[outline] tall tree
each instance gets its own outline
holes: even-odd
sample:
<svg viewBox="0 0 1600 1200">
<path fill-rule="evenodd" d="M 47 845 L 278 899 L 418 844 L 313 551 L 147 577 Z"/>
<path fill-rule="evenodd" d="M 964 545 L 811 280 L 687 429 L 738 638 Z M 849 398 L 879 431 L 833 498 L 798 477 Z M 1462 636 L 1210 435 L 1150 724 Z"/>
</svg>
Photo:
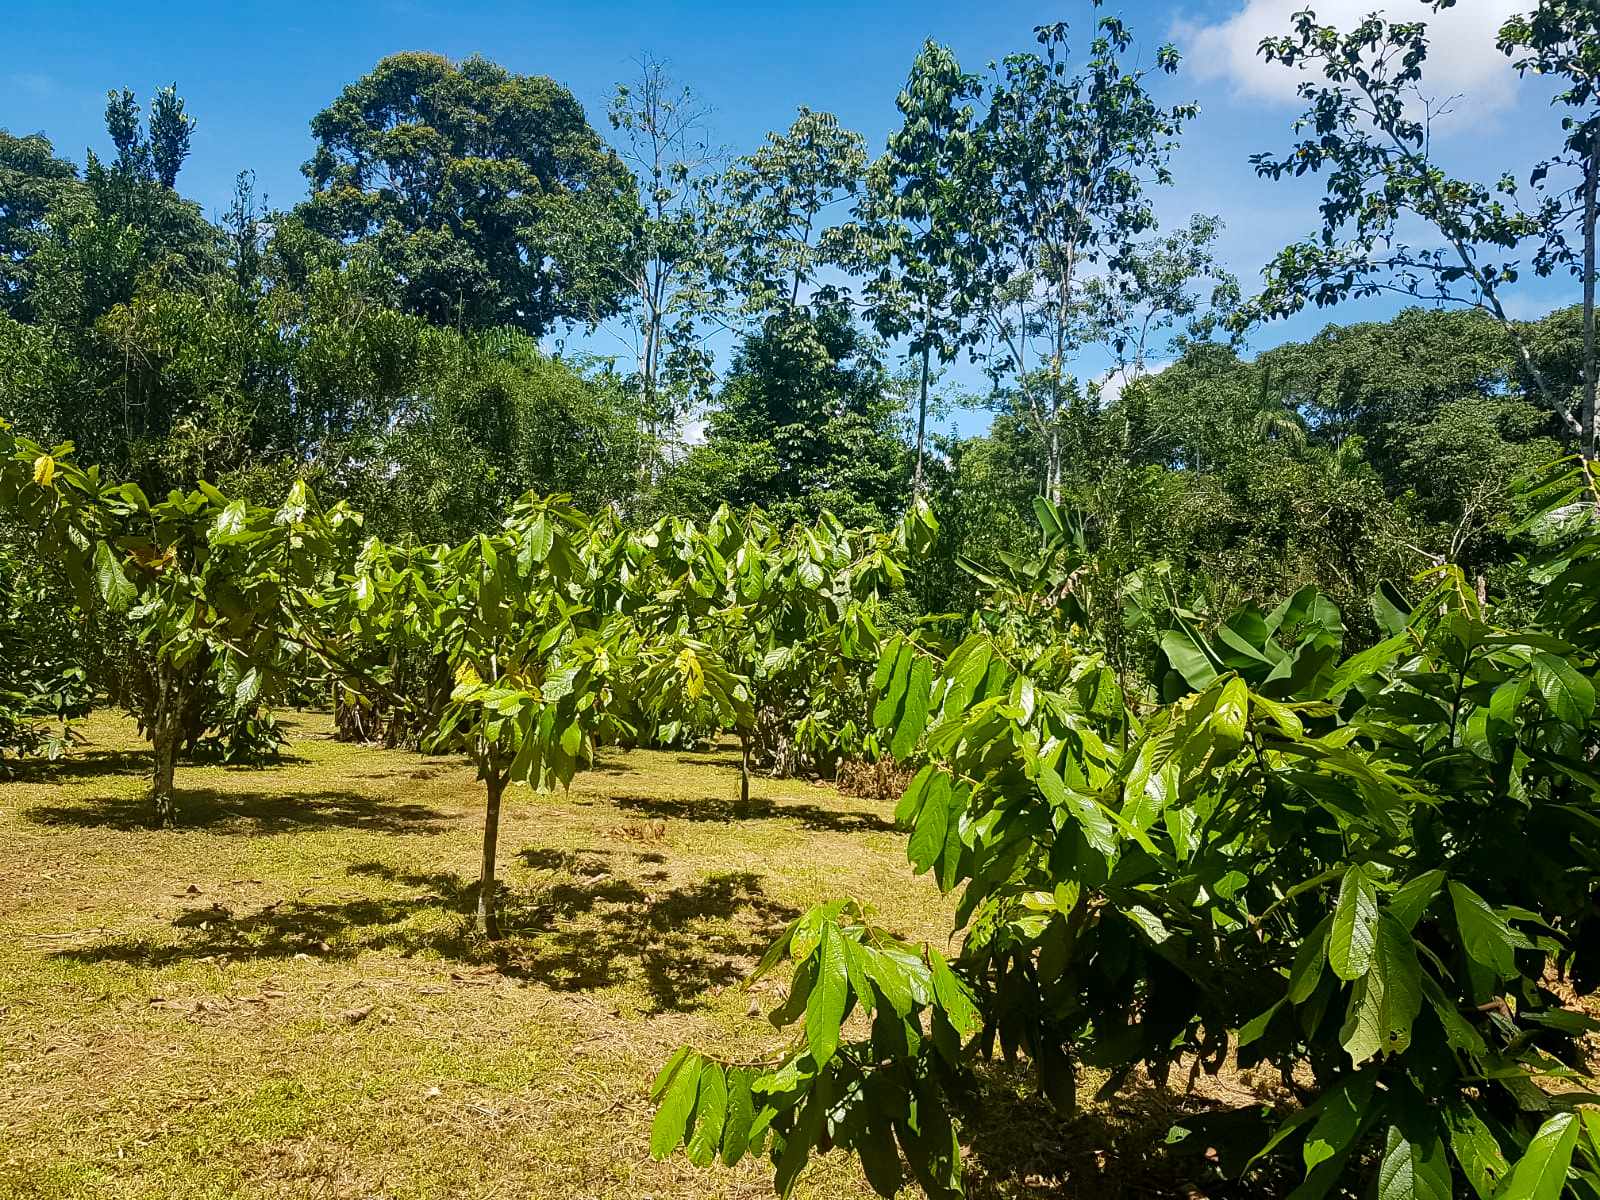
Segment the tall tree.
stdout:
<svg viewBox="0 0 1600 1200">
<path fill-rule="evenodd" d="M 59 209 L 66 195 L 74 190 L 79 176 L 73 162 L 56 157 L 52 143 L 42 134 L 18 137 L 0 128 L 0 311 L 25 318 L 34 277 L 33 256 L 48 235 L 46 221 L 50 211 Z"/>
<path fill-rule="evenodd" d="M 918 54 L 896 103 L 904 119 L 901 128 L 890 134 L 886 151 L 869 169 L 853 222 L 839 233 L 843 260 L 866 276 L 863 289 L 867 316 L 883 337 L 907 336 L 907 351 L 916 365 L 918 381 L 912 494 L 923 493 L 926 431 L 933 356 L 945 365 L 978 336 L 978 327 L 968 317 L 961 281 L 971 276 L 976 264 L 960 262 L 981 250 L 968 219 L 963 176 L 972 169 L 977 137 L 973 102 L 982 94 L 978 77 L 962 72 L 951 50 L 929 40 Z"/>
<path fill-rule="evenodd" d="M 1597 369 L 1595 296 L 1597 226 L 1600 222 L 1600 10 L 1586 0 L 1541 0 L 1533 14 L 1513 16 L 1500 30 L 1499 47 L 1514 59 L 1519 72 L 1554 77 L 1563 85 L 1553 101 L 1570 110 L 1562 122 L 1566 135 L 1561 155 L 1536 167 L 1531 180 L 1541 187 L 1559 170 L 1569 182 L 1552 209 L 1556 218 L 1547 231 L 1536 265 L 1544 272 L 1563 264 L 1580 277 L 1583 295 L 1583 392 L 1579 419 L 1581 449 L 1585 458 L 1595 458 Z M 1568 231 L 1574 222 L 1578 226 L 1575 240 Z"/>
<path fill-rule="evenodd" d="M 1423 71 L 1428 52 L 1427 24 L 1417 21 L 1391 21 L 1374 13 L 1347 32 L 1318 22 L 1311 11 L 1296 13 L 1292 33 L 1262 41 L 1262 55 L 1291 69 L 1313 68 L 1322 78 L 1298 85 L 1308 110 L 1295 126 L 1299 136 L 1285 154 L 1257 153 L 1252 159 L 1260 176 L 1274 180 L 1311 174 L 1326 176 L 1320 233 L 1285 247 L 1266 268 L 1264 292 L 1243 310 L 1251 319 L 1268 319 L 1297 312 L 1308 303 L 1326 307 L 1347 298 L 1393 293 L 1437 304 L 1467 305 L 1487 312 L 1511 338 L 1529 388 L 1574 437 L 1583 431 L 1567 400 L 1541 370 L 1528 335 L 1508 312 L 1505 295 L 1520 273 L 1518 251 L 1549 227 L 1549 212 L 1525 212 L 1514 204 L 1515 183 L 1507 176 L 1492 186 L 1448 175 L 1433 154 L 1432 124 L 1450 108 L 1422 95 Z M 1407 235 L 1419 222 L 1429 239 L 1418 246 Z M 1434 9 L 1449 8 L 1454 0 L 1433 0 Z"/>
<path fill-rule="evenodd" d="M 788 131 L 769 133 L 763 147 L 734 163 L 724 175 L 721 223 L 728 240 L 727 276 L 742 296 L 747 313 L 791 312 L 800 307 L 802 292 L 815 284 L 835 253 L 827 236 L 831 212 L 857 194 L 867 162 L 862 135 L 843 128 L 833 115 L 802 107 Z M 835 289 L 824 286 L 819 297 L 825 304 L 833 298 Z"/>
<path fill-rule="evenodd" d="M 584 320 L 615 311 L 621 288 L 603 283 L 573 257 L 571 240 L 562 233 L 576 223 L 625 221 L 637 204 L 633 180 L 615 153 L 606 149 L 572 94 L 550 78 L 518 75 L 478 56 L 457 64 L 436 54 L 402 53 L 386 57 L 311 121 L 318 148 L 304 167 L 312 192 L 300 210 L 306 225 L 331 237 L 370 240 L 399 283 L 405 308 L 434 322 L 477 328 L 509 324 L 537 337 L 559 322 Z"/>
<path fill-rule="evenodd" d="M 1163 107 L 1149 91 L 1150 76 L 1175 73 L 1180 55 L 1168 44 L 1158 49 L 1151 67 L 1129 67 L 1133 37 L 1120 17 L 1098 17 L 1081 68 L 1071 72 L 1067 25 L 1058 23 L 1037 28 L 1038 51 L 1009 55 L 998 70 L 983 127 L 984 170 L 969 190 L 968 203 L 989 245 L 972 286 L 985 327 L 995 346 L 989 367 L 998 380 L 1004 378 L 1045 448 L 1042 482 L 1044 494 L 1058 500 L 1062 486 L 1063 422 L 1083 394 L 1070 377 L 1069 366 L 1083 340 L 1082 305 L 1084 286 L 1096 266 L 1121 263 L 1137 237 L 1155 224 L 1147 185 L 1170 183 L 1169 159 L 1182 128 L 1198 111 L 1192 103 Z"/>
<path fill-rule="evenodd" d="M 680 511 L 708 512 L 725 502 L 738 507 L 756 504 L 768 509 L 779 526 L 811 519 L 825 509 L 852 525 L 887 525 L 903 506 L 909 466 L 899 425 L 902 397 L 895 392 L 868 333 L 852 322 L 848 307 L 840 302 L 772 315 L 740 345 L 709 420 L 705 444 L 696 448 L 663 485 L 663 500 Z"/>
<path fill-rule="evenodd" d="M 623 143 L 620 156 L 639 181 L 641 205 L 638 222 L 630 229 L 612 231 L 616 240 L 593 251 L 599 269 L 613 273 L 626 290 L 628 318 L 636 354 L 636 376 L 642 410 L 657 442 L 678 422 L 690 401 L 707 398 L 714 375 L 712 355 L 705 344 L 723 304 L 714 279 L 714 259 L 720 257 L 715 235 L 712 169 L 716 161 L 707 126 L 710 110 L 691 88 L 674 83 L 665 64 L 647 56 L 640 61 L 636 81 L 618 86 L 607 117 Z M 625 253 L 617 254 L 618 244 L 630 247 Z"/>
</svg>

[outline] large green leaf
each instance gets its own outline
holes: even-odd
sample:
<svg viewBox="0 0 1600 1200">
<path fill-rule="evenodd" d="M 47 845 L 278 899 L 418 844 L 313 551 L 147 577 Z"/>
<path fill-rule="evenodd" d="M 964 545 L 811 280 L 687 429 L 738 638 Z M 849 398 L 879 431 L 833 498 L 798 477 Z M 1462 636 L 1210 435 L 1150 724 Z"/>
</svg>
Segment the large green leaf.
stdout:
<svg viewBox="0 0 1600 1200">
<path fill-rule="evenodd" d="M 1508 1175 L 1510 1168 L 1497 1139 L 1476 1110 L 1473 1102 L 1458 1095 L 1450 1100 L 1445 1109 L 1451 1150 L 1470 1184 L 1481 1200 L 1490 1200 Z"/>
<path fill-rule="evenodd" d="M 1378 925 L 1370 967 L 1352 989 L 1345 1022 L 1341 1032 L 1341 1043 L 1357 1066 L 1376 1055 L 1402 1054 L 1410 1045 L 1412 1026 L 1422 1004 L 1422 977 L 1412 936 L 1392 917 L 1385 915 Z"/>
<path fill-rule="evenodd" d="M 1453 879 L 1448 886 L 1463 946 L 1469 957 L 1494 972 L 1498 978 L 1507 979 L 1517 974 L 1514 952 L 1519 940 L 1506 923 L 1477 893 Z"/>
<path fill-rule="evenodd" d="M 1327 946 L 1332 924 L 1331 914 L 1322 920 L 1304 940 L 1296 954 L 1289 976 L 1288 998 L 1291 1003 L 1297 1005 L 1302 1004 L 1312 995 L 1321 979 L 1323 966 L 1326 962 Z"/>
<path fill-rule="evenodd" d="M 1303 1161 L 1308 1172 L 1314 1171 L 1322 1164 L 1348 1151 L 1360 1130 L 1370 1104 L 1374 1088 L 1374 1078 L 1371 1072 L 1362 1072 L 1345 1080 L 1331 1090 L 1318 1106 L 1320 1110 L 1316 1123 L 1308 1134 L 1302 1148 Z"/>
<path fill-rule="evenodd" d="M 709 1166 L 717 1156 L 721 1143 L 727 1111 L 727 1083 L 721 1064 L 706 1060 L 702 1065 L 693 1117 L 693 1131 L 687 1143 L 688 1158 L 697 1166 Z"/>
<path fill-rule="evenodd" d="M 906 759 L 914 751 L 926 725 L 928 715 L 932 680 L 932 664 L 926 656 L 918 655 L 911 669 L 904 699 L 904 705 L 890 742 L 890 750 L 896 759 Z"/>
<path fill-rule="evenodd" d="M 685 1137 L 687 1123 L 693 1111 L 700 1083 L 702 1061 L 699 1055 L 689 1052 L 680 1059 L 667 1084 L 653 1123 L 650 1144 L 652 1158 L 665 1159 Z"/>
<path fill-rule="evenodd" d="M 945 847 L 949 815 L 950 776 L 941 771 L 933 776 L 925 790 L 923 802 L 916 818 L 916 823 L 908 844 L 907 857 L 919 873 L 930 868 Z"/>
<path fill-rule="evenodd" d="M 1442 1140 L 1435 1135 L 1418 1142 L 1409 1141 L 1396 1126 L 1390 1126 L 1387 1133 L 1385 1147 L 1379 1170 L 1377 1200 L 1451 1200 L 1452 1192 L 1451 1175 Z"/>
<path fill-rule="evenodd" d="M 1344 980 L 1351 981 L 1361 978 L 1368 970 L 1376 940 L 1378 913 L 1375 884 L 1366 867 L 1360 863 L 1349 867 L 1343 877 L 1334 912 L 1328 945 L 1329 963 L 1335 973 Z"/>
<path fill-rule="evenodd" d="M 102 541 L 96 544 L 93 567 L 96 588 L 101 599 L 112 613 L 125 611 L 137 597 L 137 589 L 127 578 L 109 544 Z"/>
<path fill-rule="evenodd" d="M 806 1005 L 805 1016 L 806 1041 L 812 1056 L 819 1067 L 831 1059 L 838 1046 L 849 992 L 847 952 L 843 937 L 834 921 L 823 922 L 817 954 L 817 976 Z"/>
<path fill-rule="evenodd" d="M 1180 620 L 1178 627 L 1162 633 L 1160 639 L 1161 648 L 1173 666 L 1192 688 L 1201 691 L 1216 680 L 1220 663 L 1205 644 L 1202 636 Z"/>
<path fill-rule="evenodd" d="M 1593 715 L 1595 704 L 1595 691 L 1593 683 L 1564 658 L 1542 651 L 1533 655 L 1532 664 L 1534 679 L 1553 713 L 1562 721 L 1570 726 L 1582 728 Z"/>
<path fill-rule="evenodd" d="M 955 976 L 938 950 L 930 947 L 929 952 L 932 982 L 935 1000 L 957 1032 L 964 1038 L 972 1036 L 982 1027 L 982 1017 L 970 989 Z"/>
<path fill-rule="evenodd" d="M 1530 1141 L 1527 1150 L 1514 1166 L 1509 1180 L 1496 1200 L 1559 1200 L 1565 1186 L 1567 1172 L 1577 1143 L 1579 1124 L 1573 1113 L 1563 1111 L 1548 1118 Z"/>
<path fill-rule="evenodd" d="M 752 1073 L 748 1068 L 734 1067 L 729 1069 L 727 1079 L 726 1116 L 721 1155 L 724 1165 L 732 1166 L 745 1152 L 754 1118 L 754 1105 L 751 1085 Z"/>
<path fill-rule="evenodd" d="M 888 729 L 899 710 L 914 653 L 907 642 L 900 640 L 886 680 L 879 693 L 873 712 L 873 725 L 880 729 Z"/>
</svg>

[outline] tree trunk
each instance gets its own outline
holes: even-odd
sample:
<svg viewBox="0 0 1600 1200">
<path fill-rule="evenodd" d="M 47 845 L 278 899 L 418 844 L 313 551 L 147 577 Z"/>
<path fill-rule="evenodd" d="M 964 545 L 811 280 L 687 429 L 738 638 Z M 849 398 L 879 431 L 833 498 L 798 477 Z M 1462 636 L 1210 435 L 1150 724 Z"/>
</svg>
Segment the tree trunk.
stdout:
<svg viewBox="0 0 1600 1200">
<path fill-rule="evenodd" d="M 1591 150 L 1586 162 L 1584 189 L 1583 235 L 1584 247 L 1583 290 L 1583 353 L 1584 387 L 1580 419 L 1581 423 L 1580 443 L 1583 459 L 1593 461 L 1596 449 L 1596 407 L 1597 373 L 1595 312 L 1596 265 L 1597 191 L 1600 186 L 1600 147 Z"/>
<path fill-rule="evenodd" d="M 913 501 L 922 494 L 923 487 L 926 421 L 928 402 L 930 375 L 930 347 L 925 344 L 922 349 L 915 459 L 912 486 L 912 495 Z"/>
<path fill-rule="evenodd" d="M 505 777 L 496 764 L 490 762 L 485 779 L 487 796 L 480 879 L 478 888 L 476 922 L 479 931 L 491 940 L 501 937 L 497 907 L 497 848 L 501 801 L 505 785 Z"/>
<path fill-rule="evenodd" d="M 1061 482 L 1062 474 L 1060 432 L 1058 427 L 1053 424 L 1049 434 L 1046 496 L 1054 503 L 1061 503 Z"/>
<path fill-rule="evenodd" d="M 181 713 L 177 704 L 169 696 L 163 696 L 151 731 L 154 763 L 151 797 L 154 823 L 157 828 L 170 828 L 176 826 L 175 768 L 181 733 Z"/>
<path fill-rule="evenodd" d="M 739 801 L 741 807 L 747 807 L 749 802 L 750 788 L 750 748 L 748 735 L 741 734 L 740 796 Z"/>
</svg>

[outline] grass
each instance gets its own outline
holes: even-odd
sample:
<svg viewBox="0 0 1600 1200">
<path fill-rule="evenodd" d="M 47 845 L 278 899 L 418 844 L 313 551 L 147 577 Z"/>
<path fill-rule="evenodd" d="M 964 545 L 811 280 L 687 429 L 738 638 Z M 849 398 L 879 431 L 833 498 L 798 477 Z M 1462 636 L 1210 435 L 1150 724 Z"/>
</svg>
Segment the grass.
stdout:
<svg viewBox="0 0 1600 1200">
<path fill-rule="evenodd" d="M 641 752 L 612 755 L 557 797 L 510 792 L 500 841 L 508 937 L 491 946 L 470 931 L 483 792 L 462 762 L 332 742 L 325 717 L 291 718 L 292 750 L 281 765 L 263 769 L 181 767 L 179 830 L 146 827 L 147 752 L 129 722 L 104 714 L 87 723 L 88 747 L 62 763 L 29 765 L 0 795 L 0 1189 L 5 1198 L 353 1197 L 374 1198 L 758 1197 L 771 1194 L 766 1163 L 710 1171 L 648 1159 L 648 1081 L 673 1047 L 688 1040 L 728 1054 L 769 1050 L 779 1038 L 751 1006 L 772 1007 L 776 982 L 751 995 L 737 984 L 782 925 L 814 901 L 849 893 L 874 907 L 908 936 L 946 942 L 953 908 L 910 871 L 886 804 L 841 796 L 829 787 L 759 779 L 741 809 L 732 755 Z M 972 1127 L 976 1195 L 1098 1197 L 1181 1194 L 1181 1179 L 1151 1167 L 1146 1152 L 1172 1115 L 1168 1099 L 1062 1122 L 1023 1098 L 1024 1083 L 997 1071 L 992 1101 Z M 854 1160 L 829 1154 L 807 1169 L 796 1195 L 851 1200 L 871 1195 Z"/>
</svg>

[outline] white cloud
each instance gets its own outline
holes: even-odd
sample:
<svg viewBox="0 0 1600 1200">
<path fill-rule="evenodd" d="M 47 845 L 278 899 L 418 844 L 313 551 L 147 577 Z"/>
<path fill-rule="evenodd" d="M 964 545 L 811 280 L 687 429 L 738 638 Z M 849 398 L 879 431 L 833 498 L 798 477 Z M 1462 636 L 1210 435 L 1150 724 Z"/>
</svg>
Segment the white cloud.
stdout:
<svg viewBox="0 0 1600 1200">
<path fill-rule="evenodd" d="M 1128 385 L 1135 378 L 1147 378 L 1161 373 L 1174 364 L 1173 361 L 1146 362 L 1142 375 L 1136 375 L 1128 368 L 1113 368 L 1098 379 L 1100 401 L 1104 405 L 1111 405 L 1117 400 Z"/>
<path fill-rule="evenodd" d="M 1459 117 L 1468 111 L 1477 116 L 1507 107 L 1513 101 L 1517 79 L 1509 60 L 1494 45 L 1499 28 L 1510 15 L 1526 7 L 1528 0 L 1469 0 L 1436 14 L 1416 0 L 1245 0 L 1233 15 L 1213 23 L 1179 20 L 1172 35 L 1185 55 L 1185 67 L 1201 80 L 1230 82 L 1236 98 L 1296 104 L 1296 87 L 1310 75 L 1266 60 L 1257 51 L 1262 38 L 1291 33 L 1293 13 L 1310 6 L 1321 22 L 1347 30 L 1375 10 L 1393 19 L 1426 20 L 1429 27 L 1429 55 L 1423 74 L 1423 93 L 1435 100 L 1460 94 L 1463 98 L 1455 110 Z"/>
</svg>

